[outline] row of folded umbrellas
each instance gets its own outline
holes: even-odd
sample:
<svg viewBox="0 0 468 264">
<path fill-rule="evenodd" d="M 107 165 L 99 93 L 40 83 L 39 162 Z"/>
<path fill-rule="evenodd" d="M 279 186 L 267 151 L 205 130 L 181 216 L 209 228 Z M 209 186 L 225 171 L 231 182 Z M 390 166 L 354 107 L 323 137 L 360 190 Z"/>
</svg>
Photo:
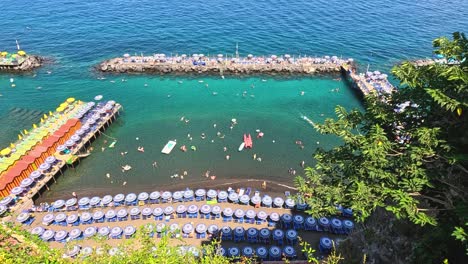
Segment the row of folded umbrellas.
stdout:
<svg viewBox="0 0 468 264">
<path fill-rule="evenodd" d="M 10 191 L 10 194 L 17 196 L 22 194 L 37 181 L 41 178 L 43 174 L 47 172 L 54 164 L 56 164 L 57 160 L 54 156 L 50 156 L 45 159 L 45 162 L 39 165 L 38 170 L 33 171 L 28 178 L 24 179 L 20 184 L 21 185 L 14 188 Z M 65 150 L 74 146 L 81 141 L 81 138 L 85 136 L 85 133 L 89 132 L 90 126 L 97 122 L 101 118 L 95 114 L 87 120 L 85 124 L 72 135 L 70 139 L 66 141 L 64 145 L 59 145 L 56 150 L 61 152 Z M 96 104 L 93 102 L 89 102 L 85 107 L 78 111 L 77 118 L 83 115 Z M 108 101 L 103 108 L 107 110 L 110 106 L 110 110 L 115 105 L 115 101 Z M 0 205 L 9 205 L 12 201 L 12 197 L 4 199 L 4 200 L 0 201 Z"/>
<path fill-rule="evenodd" d="M 293 247 L 288 245 L 281 248 L 277 246 L 266 247 L 262 246 L 255 248 L 250 246 L 246 246 L 242 248 L 236 247 L 232 247 L 228 248 L 220 247 L 216 250 L 216 254 L 224 256 L 235 257 L 245 256 L 246 257 L 257 257 L 265 260 L 269 257 L 275 258 L 279 258 L 283 255 L 288 258 L 298 257 L 296 251 Z M 95 250 L 91 247 L 87 246 L 82 248 L 78 245 L 75 245 L 69 249 L 66 254 L 69 257 L 75 257 L 79 255 L 83 257 L 90 256 L 94 252 L 99 255 L 105 254 L 105 248 L 98 248 Z M 184 255 L 191 254 L 196 257 L 200 257 L 202 253 L 196 246 L 181 246 L 177 248 L 179 255 Z M 111 256 L 119 255 L 124 253 L 117 247 L 113 247 L 106 252 Z M 330 244 L 330 249 L 332 245 L 331 239 L 325 237 L 320 239 L 320 245 L 327 243 L 326 245 Z"/>
<path fill-rule="evenodd" d="M 201 234 L 205 234 L 207 232 L 213 235 L 218 235 L 219 234 L 224 237 L 232 237 L 232 235 L 245 239 L 245 235 L 248 238 L 260 238 L 264 240 L 267 240 L 271 238 L 274 240 L 281 240 L 285 238 L 291 240 L 297 239 L 298 234 L 296 230 L 292 229 L 287 230 L 277 229 L 271 230 L 267 228 L 258 229 L 253 227 L 246 229 L 241 226 L 234 227 L 224 226 L 220 227 L 214 224 L 208 226 L 202 223 L 198 224 L 195 226 L 191 223 L 180 225 L 176 223 L 166 225 L 165 223 L 160 223 L 156 225 L 149 224 L 145 225 L 144 232 L 149 234 L 154 232 L 161 233 L 176 233 L 181 232 L 185 234 L 190 234 L 194 232 Z M 89 226 L 83 230 L 79 228 L 74 228 L 68 232 L 64 230 L 55 231 L 51 229 L 47 229 L 41 226 L 37 226 L 31 230 L 31 234 L 39 236 L 45 241 L 61 241 L 68 238 L 73 240 L 83 237 L 88 238 L 96 235 L 104 237 L 108 236 L 112 238 L 117 238 L 122 235 L 131 236 L 136 233 L 136 227 L 132 225 L 129 225 L 123 228 L 116 226 L 111 228 L 107 226 L 99 227 Z M 257 240 L 249 240 L 253 241 Z"/>
<path fill-rule="evenodd" d="M 158 200 L 167 200 L 172 199 L 174 202 L 182 199 L 191 199 L 195 197 L 202 197 L 204 198 L 224 200 L 228 199 L 233 202 L 239 202 L 246 204 L 250 202 L 256 205 L 261 203 L 267 206 L 271 206 L 273 202 L 276 207 L 281 207 L 285 204 L 290 207 L 294 207 L 296 203 L 293 198 L 286 198 L 286 200 L 280 197 L 272 198 L 266 194 L 263 198 L 258 195 L 250 196 L 245 194 L 240 196 L 234 192 L 229 193 L 225 191 L 210 190 L 206 191 L 203 189 L 199 189 L 194 192 L 193 190 L 179 191 L 173 193 L 168 191 L 164 192 L 155 191 L 149 194 L 147 192 L 143 192 L 137 195 L 134 193 L 130 193 L 126 195 L 122 194 L 118 194 L 114 196 L 108 195 L 101 198 L 97 196 L 91 198 L 87 197 L 83 197 L 78 202 L 75 197 L 68 200 L 57 200 L 51 205 L 55 208 L 59 209 L 65 206 L 74 206 L 77 202 L 79 206 L 84 206 L 88 205 L 92 206 L 103 205 L 107 205 L 113 202 L 119 203 L 123 202 L 130 203 L 137 201 Z"/>
<path fill-rule="evenodd" d="M 164 208 L 157 207 L 153 209 L 146 207 L 141 210 L 137 207 L 132 208 L 128 211 L 125 209 L 121 209 L 116 212 L 115 210 L 110 210 L 104 213 L 103 211 L 95 211 L 94 213 L 84 212 L 79 215 L 74 213 L 70 214 L 61 213 L 55 214 L 49 213 L 43 216 L 42 221 L 43 225 L 49 225 L 53 223 L 61 223 L 74 224 L 79 221 L 89 223 L 93 220 L 97 221 L 105 219 L 124 218 L 128 216 L 139 216 L 141 215 L 149 217 L 152 215 L 156 216 L 169 215 L 175 212 L 179 214 L 187 213 L 192 214 L 200 213 L 205 214 L 222 215 L 226 217 L 231 217 L 252 219 L 267 220 L 274 222 L 291 223 L 313 227 L 317 225 L 317 220 L 313 217 L 309 216 L 305 218 L 300 214 L 292 215 L 287 213 L 280 215 L 275 212 L 268 214 L 263 211 L 246 210 L 238 209 L 234 211 L 229 207 L 222 209 L 218 206 L 203 205 L 199 208 L 195 205 L 191 205 L 187 207 L 184 205 L 180 205 L 175 209 L 171 206 Z M 354 223 L 349 219 L 342 220 L 335 218 L 322 217 L 318 219 L 318 225 L 325 227 L 331 226 L 336 229 L 346 228 L 347 229 L 354 229 Z M 31 215 L 25 212 L 18 215 L 17 221 L 23 223 L 29 220 Z"/>
</svg>

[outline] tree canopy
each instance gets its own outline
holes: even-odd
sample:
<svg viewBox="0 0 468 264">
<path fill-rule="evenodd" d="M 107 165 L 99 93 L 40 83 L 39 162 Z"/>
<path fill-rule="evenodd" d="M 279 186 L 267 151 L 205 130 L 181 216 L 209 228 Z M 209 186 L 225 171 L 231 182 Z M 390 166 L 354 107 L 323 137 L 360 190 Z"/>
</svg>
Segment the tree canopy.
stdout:
<svg viewBox="0 0 468 264">
<path fill-rule="evenodd" d="M 419 67 L 409 62 L 405 62 L 393 68 L 392 73 L 399 82 L 398 92 L 379 96 L 370 95 L 365 98 L 365 113 L 355 110 L 347 110 L 339 106 L 335 109 L 337 119 L 326 119 L 323 124 L 316 124 L 315 127 L 321 134 L 337 135 L 344 143 L 330 150 L 319 149 L 314 153 L 315 166 L 306 168 L 305 175 L 296 178 L 296 183 L 302 195 L 310 207 L 309 214 L 320 216 L 337 213 L 336 205 L 352 208 L 358 220 L 363 221 L 367 218 L 378 208 L 382 208 L 393 213 L 398 219 L 407 219 L 418 225 L 437 225 L 438 221 L 449 214 L 456 217 L 454 222 L 463 226 L 467 219 L 467 186 L 468 116 L 466 112 L 468 107 L 468 41 L 463 33 L 455 32 L 452 40 L 444 37 L 433 40 L 434 53 L 442 55 L 446 59 L 446 63 L 437 63 Z M 459 229 L 457 235 L 463 234 Z"/>
</svg>

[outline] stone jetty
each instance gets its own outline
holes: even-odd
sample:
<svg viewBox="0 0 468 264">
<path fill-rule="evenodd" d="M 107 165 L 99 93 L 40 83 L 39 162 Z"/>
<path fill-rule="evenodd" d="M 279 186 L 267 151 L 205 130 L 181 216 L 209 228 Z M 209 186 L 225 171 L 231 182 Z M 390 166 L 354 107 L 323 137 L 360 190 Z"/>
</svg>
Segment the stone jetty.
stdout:
<svg viewBox="0 0 468 264">
<path fill-rule="evenodd" d="M 216 57 L 211 57 L 200 54 L 195 54 L 190 57 L 186 55 L 171 57 L 167 57 L 163 54 L 155 54 L 152 56 L 132 56 L 125 54 L 124 56 L 107 60 L 98 65 L 98 70 L 103 72 L 122 73 L 139 73 L 162 74 L 198 74 L 221 75 L 308 75 L 318 73 L 339 73 L 342 65 L 346 65 L 354 63 L 352 59 L 343 59 L 336 56 L 312 57 L 303 56 L 295 57 L 287 54 L 282 56 L 273 55 L 268 57 L 258 57 L 250 54 L 246 57 L 237 57 L 227 58 L 220 54 Z"/>
<path fill-rule="evenodd" d="M 11 60 L 12 59 L 4 58 L 5 59 L 0 58 L 0 71 L 7 72 L 23 72 L 30 71 L 41 66 L 42 66 L 43 62 L 44 62 L 44 58 L 41 57 L 36 55 L 27 55 L 20 58 L 15 59 Z"/>
</svg>

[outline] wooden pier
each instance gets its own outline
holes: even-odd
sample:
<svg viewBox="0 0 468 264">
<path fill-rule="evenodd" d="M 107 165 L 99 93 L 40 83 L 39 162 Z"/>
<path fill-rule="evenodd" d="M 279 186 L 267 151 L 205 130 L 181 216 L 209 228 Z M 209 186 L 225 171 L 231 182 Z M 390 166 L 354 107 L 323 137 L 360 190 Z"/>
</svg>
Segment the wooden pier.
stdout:
<svg viewBox="0 0 468 264">
<path fill-rule="evenodd" d="M 397 90 L 388 80 L 386 74 L 382 74 L 378 71 L 362 73 L 357 73 L 357 70 L 351 65 L 342 65 L 341 67 L 343 75 L 347 78 L 351 79 L 352 85 L 356 88 L 361 91 L 364 96 L 372 95 L 376 96 L 380 96 L 385 94 L 389 94 Z"/>
<path fill-rule="evenodd" d="M 67 167 L 72 167 L 79 161 L 79 157 L 77 155 L 81 154 L 83 149 L 87 146 L 99 136 L 100 136 L 105 129 L 115 120 L 120 113 L 122 106 L 119 104 L 115 104 L 115 106 L 110 114 L 101 121 L 94 131 L 90 132 L 86 136 L 82 138 L 80 143 L 76 145 L 72 152 L 66 155 L 55 154 L 54 156 L 58 157 L 58 163 L 51 167 L 51 171 L 45 174 L 43 178 L 36 183 L 23 197 L 19 198 L 15 205 L 10 207 L 10 212 L 16 215 L 24 210 L 30 209 L 34 204 L 34 198 L 41 193 L 44 188 L 49 189 L 49 184 L 52 180 L 55 184 L 57 176 L 60 176 Z"/>
</svg>

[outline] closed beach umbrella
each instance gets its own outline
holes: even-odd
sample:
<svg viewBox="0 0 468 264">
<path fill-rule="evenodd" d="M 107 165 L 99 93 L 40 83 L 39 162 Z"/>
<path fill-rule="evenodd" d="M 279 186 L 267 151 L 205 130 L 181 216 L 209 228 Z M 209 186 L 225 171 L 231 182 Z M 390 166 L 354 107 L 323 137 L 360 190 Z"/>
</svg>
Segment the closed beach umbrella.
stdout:
<svg viewBox="0 0 468 264">
<path fill-rule="evenodd" d="M 155 208 L 153 211 L 153 215 L 155 216 L 159 216 L 163 214 L 163 209 L 159 207 Z"/>
<path fill-rule="evenodd" d="M 12 197 L 10 196 L 8 196 L 4 198 L 0 201 L 0 205 L 8 206 L 9 205 L 14 201 Z"/>
<path fill-rule="evenodd" d="M 137 198 L 136 194 L 135 193 L 131 193 L 129 194 L 125 197 L 125 201 L 128 203 L 130 203 L 134 202 Z"/>
<path fill-rule="evenodd" d="M 213 199 L 217 197 L 217 192 L 214 190 L 210 189 L 210 191 L 209 189 L 206 195 L 208 195 L 206 196 Z"/>
<path fill-rule="evenodd" d="M 53 238 L 55 234 L 55 231 L 51 230 L 47 230 L 41 235 L 41 239 L 45 241 L 47 241 Z"/>
<path fill-rule="evenodd" d="M 237 193 L 233 192 L 229 194 L 229 200 L 232 202 L 238 202 L 239 198 Z"/>
<path fill-rule="evenodd" d="M 272 198 L 269 196 L 264 196 L 262 199 L 262 203 L 266 206 L 268 207 L 272 205 Z"/>
<path fill-rule="evenodd" d="M 256 215 L 255 211 L 251 210 L 247 210 L 245 216 L 248 218 L 252 219 L 256 217 Z"/>
<path fill-rule="evenodd" d="M 217 56 L 218 58 L 222 58 L 223 56 L 223 54 L 218 54 Z"/>
<path fill-rule="evenodd" d="M 70 139 L 65 142 L 65 146 L 70 147 L 74 146 L 75 145 L 75 141 L 74 141 Z"/>
<path fill-rule="evenodd" d="M 250 197 L 248 195 L 244 194 L 245 195 L 240 196 L 240 199 L 239 197 L 240 202 L 244 204 L 248 204 L 250 200 Z"/>
<path fill-rule="evenodd" d="M 48 156 L 50 157 L 47 157 L 45 161 L 47 162 L 45 163 L 53 164 L 56 160 L 57 159 L 53 156 Z"/>
<path fill-rule="evenodd" d="M 125 195 L 123 194 L 118 194 L 116 195 L 115 195 L 113 199 L 115 203 L 116 202 L 121 202 L 125 199 Z"/>
<path fill-rule="evenodd" d="M 196 196 L 199 197 L 204 197 L 206 195 L 206 191 L 203 189 L 197 189 L 195 193 Z"/>
<path fill-rule="evenodd" d="M 164 209 L 164 214 L 169 215 L 173 213 L 174 212 L 174 208 L 171 206 L 169 206 Z"/>
<path fill-rule="evenodd" d="M 243 218 L 245 214 L 244 210 L 240 209 L 236 209 L 234 215 L 238 218 Z"/>
<path fill-rule="evenodd" d="M 146 192 L 143 192 L 138 195 L 138 200 L 140 201 L 144 201 L 148 200 L 149 196 L 150 195 Z"/>
<path fill-rule="evenodd" d="M 172 193 L 167 191 L 162 193 L 162 198 L 166 200 L 170 199 L 172 197 Z"/>
<path fill-rule="evenodd" d="M 37 170 L 36 170 L 32 172 L 29 177 L 33 179 L 34 180 L 36 180 L 42 177 L 42 175 L 41 171 Z"/>
<path fill-rule="evenodd" d="M 126 236 L 130 236 L 134 234 L 136 232 L 136 228 L 132 225 L 128 225 L 130 226 L 126 226 L 124 229 L 124 231 L 123 231 Z"/>
<path fill-rule="evenodd" d="M 68 232 L 63 230 L 60 230 L 56 232 L 54 236 L 54 238 L 57 242 L 58 241 L 65 239 L 68 234 Z"/>
<path fill-rule="evenodd" d="M 284 203 L 284 200 L 280 197 L 276 197 L 273 202 L 275 206 L 280 207 L 282 207 Z"/>
<path fill-rule="evenodd" d="M 55 216 L 55 221 L 57 222 L 61 222 L 66 220 L 67 216 L 67 215 L 63 213 L 60 213 Z"/>
<path fill-rule="evenodd" d="M 227 199 L 228 195 L 229 194 L 225 191 L 220 191 L 218 195 L 218 199 L 223 200 Z"/>
<path fill-rule="evenodd" d="M 110 219 L 114 218 L 116 215 L 116 214 L 114 210 L 110 210 L 105 213 L 105 218 Z"/>
<path fill-rule="evenodd" d="M 294 218 L 294 223 L 300 224 L 304 223 L 304 219 L 303 216 L 299 215 L 295 215 Z"/>
<path fill-rule="evenodd" d="M 49 169 L 50 168 L 50 164 L 46 163 L 42 163 L 39 167 L 40 170 L 44 171 Z"/>
<path fill-rule="evenodd" d="M 97 231 L 96 232 L 96 227 L 87 227 L 84 231 L 83 233 L 84 237 L 91 237 L 95 235 Z"/>
<path fill-rule="evenodd" d="M 188 199 L 193 198 L 194 194 L 195 193 L 191 190 L 186 190 L 183 195 L 185 199 Z"/>
<path fill-rule="evenodd" d="M 333 243 L 331 239 L 327 237 L 323 237 L 321 238 L 320 239 L 320 246 L 326 250 L 329 250 L 333 247 Z"/>
<path fill-rule="evenodd" d="M 46 225 L 47 225 L 51 224 L 54 220 L 55 217 L 54 216 L 52 213 L 48 213 L 50 214 L 46 214 L 42 219 L 42 223 Z"/>
<path fill-rule="evenodd" d="M 160 233 L 164 230 L 165 226 L 165 224 L 163 223 L 158 223 L 156 227 L 156 232 Z"/>
<path fill-rule="evenodd" d="M 259 205 L 261 202 L 261 197 L 257 195 L 256 195 L 251 198 L 251 202 L 255 205 Z"/>
<path fill-rule="evenodd" d="M 81 249 L 80 254 L 83 257 L 89 256 L 93 253 L 93 249 L 90 247 L 85 247 Z"/>
<path fill-rule="evenodd" d="M 56 150 L 60 152 L 62 152 L 68 148 L 64 145 L 59 145 Z"/>
<path fill-rule="evenodd" d="M 290 208 L 293 208 L 295 205 L 295 201 L 293 199 L 289 198 L 287 198 L 285 202 L 286 206 Z"/>
<path fill-rule="evenodd" d="M 71 198 L 69 199 L 65 202 L 66 207 L 67 206 L 68 207 L 76 205 L 77 201 L 77 199 L 75 198 Z"/>
<path fill-rule="evenodd" d="M 156 191 L 152 192 L 150 195 L 150 199 L 155 200 L 159 199 L 161 196 L 160 192 Z"/>
<path fill-rule="evenodd" d="M 65 201 L 63 200 L 58 200 L 56 201 L 51 205 L 55 208 L 58 209 L 59 209 L 63 207 L 65 205 Z"/>
<path fill-rule="evenodd" d="M 45 229 L 42 227 L 40 226 L 38 226 L 36 227 L 31 230 L 31 234 L 35 235 L 40 236 L 45 232 Z"/>
<path fill-rule="evenodd" d="M 229 217 L 233 215 L 233 211 L 232 209 L 228 207 L 229 208 L 225 208 L 223 211 L 223 213 L 224 215 Z"/>
<path fill-rule="evenodd" d="M 221 213 L 221 207 L 217 206 L 213 206 L 212 209 L 212 214 L 215 214 L 216 215 Z"/>
<path fill-rule="evenodd" d="M 325 217 L 321 217 L 319 220 L 319 224 L 323 226 L 323 227 L 327 227 L 331 224 L 330 223 L 329 219 Z"/>
<path fill-rule="evenodd" d="M 71 141 L 72 140 L 76 142 L 79 142 L 81 139 L 81 137 L 77 135 L 72 135 L 71 137 Z"/>
<path fill-rule="evenodd" d="M 263 246 L 258 248 L 257 247 L 256 254 L 257 256 L 262 259 L 266 259 L 267 258 L 268 250 L 264 247 Z"/>
<path fill-rule="evenodd" d="M 272 60 L 273 59 L 276 59 L 277 57 L 277 55 L 271 55 Z"/>
<path fill-rule="evenodd" d="M 68 224 L 72 224 L 76 222 L 78 219 L 78 215 L 76 214 L 70 214 L 66 219 L 66 221 Z"/>
<path fill-rule="evenodd" d="M 342 228 L 343 224 L 342 221 L 336 218 L 333 218 L 331 221 L 331 223 L 332 227 L 338 229 Z"/>
<path fill-rule="evenodd" d="M 281 216 L 281 220 L 286 223 L 288 223 L 292 222 L 292 215 L 290 214 L 284 214 Z"/>
<path fill-rule="evenodd" d="M 92 197 L 90 201 L 89 200 L 89 204 L 92 206 L 95 206 L 100 203 L 101 199 L 100 197 L 94 196 L 96 197 Z"/>
<path fill-rule="evenodd" d="M 240 252 L 239 248 L 235 247 L 232 247 L 228 249 L 228 253 L 230 257 L 236 257 L 240 256 Z"/>
<path fill-rule="evenodd" d="M 80 216 L 80 218 L 82 222 L 86 222 L 90 220 L 92 217 L 91 213 L 87 212 L 83 212 Z"/>
<path fill-rule="evenodd" d="M 182 198 L 183 194 L 183 193 L 179 191 L 175 191 L 177 192 L 174 192 L 172 196 L 174 200 L 180 200 Z"/>
<path fill-rule="evenodd" d="M 30 218 L 30 214 L 25 212 L 21 213 L 16 217 L 18 218 L 16 218 L 19 223 L 22 223 L 26 221 Z"/>
<path fill-rule="evenodd" d="M 184 205 L 179 205 L 178 207 L 177 205 L 176 212 L 176 213 L 181 214 L 185 213 L 187 210 L 186 206 Z"/>
<path fill-rule="evenodd" d="M 111 230 L 110 234 L 115 237 L 121 235 L 123 231 L 122 228 L 121 228 L 117 226 L 118 227 L 113 227 Z"/>
<path fill-rule="evenodd" d="M 265 212 L 263 211 L 259 211 L 261 212 L 258 212 L 257 217 L 262 220 L 265 220 L 268 216 L 269 215 Z"/>
<path fill-rule="evenodd" d="M 281 250 L 280 248 L 276 246 L 272 246 L 269 250 L 270 257 L 274 258 L 275 259 L 279 258 L 281 255 Z"/>
<path fill-rule="evenodd" d="M 290 58 L 292 57 L 288 54 L 285 54 L 284 57 L 286 58 Z"/>
<path fill-rule="evenodd" d="M 187 213 L 194 214 L 198 212 L 198 207 L 195 205 L 190 205 L 187 210 L 189 212 Z"/>
<path fill-rule="evenodd" d="M 207 229 L 206 225 L 201 223 L 202 224 L 198 224 L 196 227 L 196 232 L 201 234 L 206 232 L 207 230 Z"/>
<path fill-rule="evenodd" d="M 270 230 L 267 228 L 262 228 L 260 231 L 260 236 L 264 239 L 269 239 L 271 231 L 270 233 Z"/>
<path fill-rule="evenodd" d="M 30 178 L 28 178 L 24 179 L 22 182 L 21 180 L 20 187 L 25 188 L 29 188 L 27 187 L 31 186 L 34 181 Z"/>
<path fill-rule="evenodd" d="M 104 213 L 101 211 L 97 211 L 93 213 L 93 218 L 94 220 L 98 220 L 104 217 Z"/>
<path fill-rule="evenodd" d="M 248 57 L 249 58 L 253 58 L 253 55 L 252 54 L 248 54 L 247 58 Z"/>
<path fill-rule="evenodd" d="M 188 56 L 186 54 L 182 54 L 181 56 L 182 58 L 186 58 Z"/>
<path fill-rule="evenodd" d="M 113 197 L 110 195 L 105 195 L 102 199 L 102 203 L 103 205 L 107 205 L 111 203 L 113 201 Z"/>
<path fill-rule="evenodd" d="M 175 231 L 179 230 L 179 225 L 176 223 L 174 223 L 170 225 L 169 230 L 172 232 L 177 232 Z"/>
<path fill-rule="evenodd" d="M 247 246 L 242 249 L 242 253 L 244 256 L 249 258 L 253 256 L 253 252 L 254 252 L 252 247 L 248 246 Z"/>
<path fill-rule="evenodd" d="M 146 207 L 142 209 L 142 215 L 147 216 L 151 215 L 153 212 L 153 210 L 151 208 L 147 207 Z"/>
<path fill-rule="evenodd" d="M 140 209 L 138 207 L 134 207 L 130 209 L 130 215 L 135 216 L 140 214 Z"/>
<path fill-rule="evenodd" d="M 219 229 L 217 225 L 210 225 L 207 230 L 210 234 L 218 234 L 216 233 L 220 230 Z"/>
<path fill-rule="evenodd" d="M 78 205 L 81 206 L 85 206 L 89 204 L 90 200 L 88 197 L 83 197 L 78 201 Z"/>
<path fill-rule="evenodd" d="M 14 187 L 11 191 L 10 193 L 13 195 L 19 195 L 23 193 L 24 189 L 24 188 L 17 186 L 18 187 Z"/>
<path fill-rule="evenodd" d="M 129 58 L 130 56 L 131 55 L 127 53 L 123 55 L 125 59 L 126 58 Z"/>
<path fill-rule="evenodd" d="M 194 229 L 192 224 L 188 223 L 189 224 L 185 224 L 183 227 L 182 231 L 187 234 L 192 233 Z"/>
<path fill-rule="evenodd" d="M 110 231 L 111 230 L 107 227 L 100 227 L 98 230 L 98 234 L 101 236 L 105 236 L 109 235 Z"/>
<path fill-rule="evenodd" d="M 209 214 L 211 211 L 211 206 L 204 204 L 206 205 L 202 205 L 200 209 L 200 212 L 204 214 Z"/>
<path fill-rule="evenodd" d="M 120 209 L 117 213 L 117 217 L 122 218 L 126 217 L 128 215 L 127 210 L 122 208 L 123 209 Z"/>
</svg>

